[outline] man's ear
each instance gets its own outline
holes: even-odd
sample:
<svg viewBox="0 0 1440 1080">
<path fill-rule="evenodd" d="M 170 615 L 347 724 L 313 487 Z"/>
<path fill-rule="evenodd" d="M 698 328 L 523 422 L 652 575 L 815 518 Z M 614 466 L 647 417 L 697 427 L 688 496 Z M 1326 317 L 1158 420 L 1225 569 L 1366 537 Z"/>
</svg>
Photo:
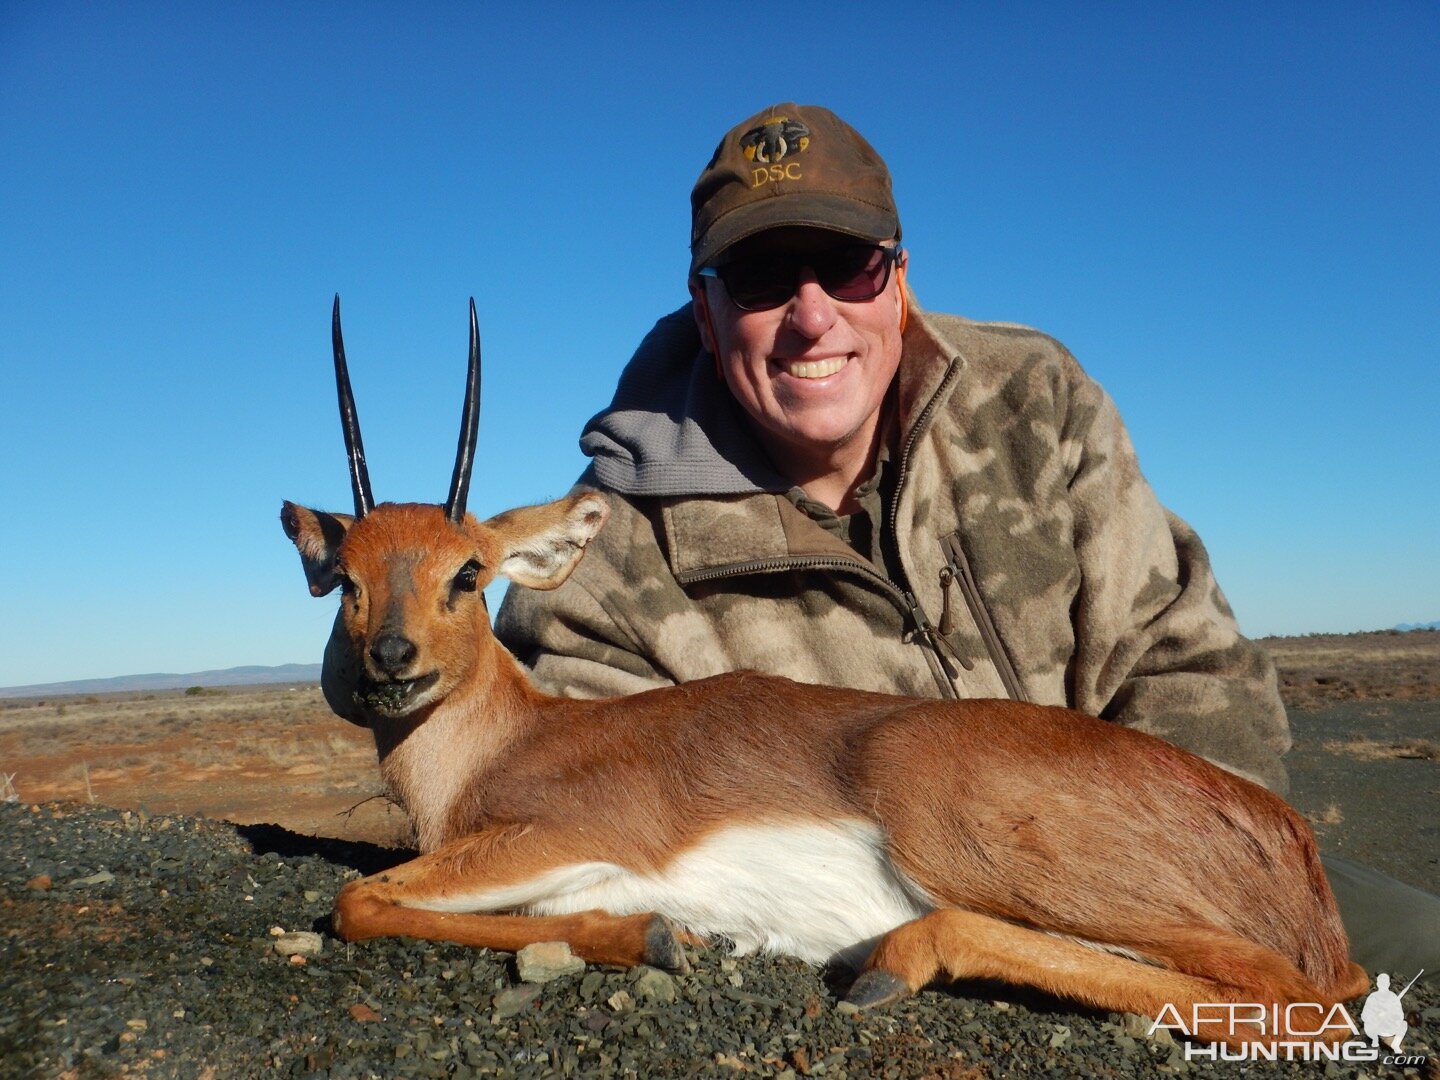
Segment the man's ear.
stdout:
<svg viewBox="0 0 1440 1080">
<path fill-rule="evenodd" d="M 907 249 L 900 256 L 896 266 L 896 272 L 900 307 L 899 314 L 899 333 L 904 334 L 908 321 L 910 295 L 906 278 L 908 271 L 909 253 Z"/>
<path fill-rule="evenodd" d="M 566 580 L 582 556 L 585 545 L 598 533 L 608 517 L 609 507 L 604 497 L 592 492 L 581 492 L 549 504 L 515 509 L 496 516 L 483 524 L 483 528 L 490 530 L 499 545 L 500 553 L 497 571 L 513 582 L 533 589 L 548 590 L 556 588 Z"/>
<path fill-rule="evenodd" d="M 295 545 L 299 553 L 311 594 L 317 597 L 326 595 L 341 583 L 336 568 L 341 543 L 354 520 L 350 515 L 334 514 L 312 510 L 285 500 L 280 515 L 280 520 L 286 535 Z"/>
<path fill-rule="evenodd" d="M 713 330 L 705 279 L 696 275 L 689 278 L 688 286 L 692 302 L 692 315 L 700 335 L 702 346 L 713 356 L 718 357 L 718 347 Z"/>
</svg>

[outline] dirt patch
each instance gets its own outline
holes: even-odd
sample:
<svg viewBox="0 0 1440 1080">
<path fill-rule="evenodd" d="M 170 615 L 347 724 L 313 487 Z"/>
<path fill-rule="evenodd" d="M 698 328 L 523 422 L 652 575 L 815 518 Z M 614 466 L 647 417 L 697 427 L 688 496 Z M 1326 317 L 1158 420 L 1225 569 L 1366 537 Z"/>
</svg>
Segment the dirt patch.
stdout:
<svg viewBox="0 0 1440 1080">
<path fill-rule="evenodd" d="M 1440 794 L 1440 765 L 1434 760 L 1401 749 L 1419 744 L 1435 745 L 1429 736 L 1440 727 L 1440 702 L 1404 701 L 1361 702 L 1353 700 L 1310 711 L 1291 710 L 1294 747 L 1285 760 L 1291 776 L 1290 802 L 1311 822 L 1323 852 L 1342 855 L 1427 891 L 1440 893 L 1440 818 L 1434 813 Z"/>
<path fill-rule="evenodd" d="M 1323 744 L 1323 749 L 1330 753 L 1346 755 L 1362 760 L 1403 759 L 1433 761 L 1440 760 L 1440 744 L 1428 739 L 1414 738 L 1398 742 L 1391 742 L 1362 738 L 1355 738 L 1346 740 L 1333 740 Z"/>
</svg>

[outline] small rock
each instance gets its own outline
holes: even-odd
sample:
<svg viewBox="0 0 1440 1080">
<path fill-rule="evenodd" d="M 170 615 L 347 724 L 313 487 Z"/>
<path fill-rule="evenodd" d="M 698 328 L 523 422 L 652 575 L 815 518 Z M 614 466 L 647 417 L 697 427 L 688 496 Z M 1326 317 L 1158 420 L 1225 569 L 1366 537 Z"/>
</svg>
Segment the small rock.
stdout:
<svg viewBox="0 0 1440 1080">
<path fill-rule="evenodd" d="M 277 955 L 288 957 L 298 956 L 307 957 L 321 955 L 323 948 L 323 939 L 320 934 L 308 931 L 298 931 L 282 934 L 275 939 L 272 948 Z"/>
<path fill-rule="evenodd" d="M 676 999 L 677 993 L 674 978 L 666 972 L 646 966 L 642 973 L 633 985 L 636 994 L 643 1000 L 665 1004 L 673 1003 Z"/>
<path fill-rule="evenodd" d="M 71 884 L 77 886 L 92 886 L 110 883 L 114 881 L 114 874 L 106 870 L 102 870 L 92 875 L 72 881 Z"/>
<path fill-rule="evenodd" d="M 581 982 L 580 989 L 580 995 L 586 1002 L 593 1001 L 605 981 L 605 973 L 598 971 L 591 971 L 585 975 Z"/>
<path fill-rule="evenodd" d="M 349 1016 L 355 1021 L 360 1023 L 380 1021 L 382 1017 L 372 1008 L 368 1004 L 358 1003 L 351 1006 L 348 1011 Z"/>
<path fill-rule="evenodd" d="M 1121 1016 L 1120 1029 L 1124 1034 L 1134 1038 L 1148 1038 L 1150 1029 L 1153 1023 L 1152 1019 L 1138 1014 L 1130 1013 L 1125 1013 Z"/>
<path fill-rule="evenodd" d="M 634 1008 L 635 1003 L 631 994 L 624 990 L 620 990 L 606 1000 L 611 1010 L 617 1014 L 627 1012 Z"/>
<path fill-rule="evenodd" d="M 41 874 L 25 882 L 25 888 L 30 890 L 39 891 L 47 891 L 51 889 L 53 884 L 52 877 L 48 874 Z"/>
<path fill-rule="evenodd" d="M 543 942 L 523 947 L 516 955 L 517 971 L 522 982 L 542 984 L 563 976 L 582 972 L 585 967 L 584 961 L 574 956 L 567 943 L 562 942 Z"/>
<path fill-rule="evenodd" d="M 284 928 L 279 926 L 272 926 L 269 931 L 270 936 L 275 937 L 283 936 L 286 932 Z"/>
<path fill-rule="evenodd" d="M 851 1002 L 842 1000 L 837 1003 L 835 1007 L 835 1012 L 840 1015 L 845 1016 L 856 1016 L 860 1011 L 859 1007 Z"/>
<path fill-rule="evenodd" d="M 322 899 L 322 894 L 316 890 L 305 890 L 303 894 L 304 900 L 308 903 L 315 903 Z"/>
<path fill-rule="evenodd" d="M 494 1019 L 498 1021 L 516 1016 L 530 1006 L 542 993 L 543 988 L 537 984 L 522 983 L 496 994 L 493 1003 L 495 1011 Z"/>
<path fill-rule="evenodd" d="M 148 1030 L 148 1020 L 141 1018 L 131 1019 L 126 1021 L 126 1026 L 133 1031 L 142 1032 Z"/>
<path fill-rule="evenodd" d="M 306 956 L 299 954 L 293 954 L 288 957 L 288 962 L 293 965 L 300 966 L 304 966 L 307 962 Z"/>
<path fill-rule="evenodd" d="M 1048 1043 L 1051 1048 L 1062 1048 L 1070 1041 L 1072 1034 L 1071 1030 L 1067 1027 L 1063 1025 L 1056 1025 Z"/>
</svg>

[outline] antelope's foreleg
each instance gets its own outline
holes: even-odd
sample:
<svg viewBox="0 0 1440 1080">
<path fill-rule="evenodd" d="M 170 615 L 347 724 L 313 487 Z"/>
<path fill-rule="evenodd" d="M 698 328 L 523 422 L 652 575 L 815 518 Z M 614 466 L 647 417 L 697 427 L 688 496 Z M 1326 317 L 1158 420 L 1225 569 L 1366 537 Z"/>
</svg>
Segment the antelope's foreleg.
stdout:
<svg viewBox="0 0 1440 1080">
<path fill-rule="evenodd" d="M 1195 1030 L 1196 1004 L 1288 1004 L 1288 998 L 1275 996 L 1267 978 L 1247 981 L 1241 971 L 1233 981 L 1222 982 L 1143 963 L 981 914 L 957 909 L 941 909 L 893 930 L 880 940 L 848 996 L 852 1002 L 865 1008 L 901 999 L 938 978 L 988 980 L 1032 988 L 1094 1008 L 1157 1017 L 1169 1005 L 1197 1038 L 1239 1047 L 1253 1042 L 1274 1043 L 1278 1033 L 1246 1023 L 1231 1026 L 1228 1014 Z M 1312 1037 L 1326 1042 L 1343 1040 L 1349 1033 L 1348 1027 Z M 1201 1016 L 1215 1015 L 1216 1010 L 1201 1010 Z M 1319 1019 L 1306 1014 L 1306 1022 Z"/>
<path fill-rule="evenodd" d="M 402 936 L 511 951 L 542 941 L 566 941 L 576 955 L 589 962 L 627 966 L 645 964 L 673 972 L 688 970 L 678 931 L 665 917 L 651 912 L 617 916 L 598 909 L 563 914 L 530 916 L 503 913 L 564 895 L 567 889 L 580 889 L 606 865 L 567 856 L 530 829 L 505 829 L 471 837 L 381 873 L 347 884 L 336 898 L 332 918 L 333 930 L 347 942 L 386 936 Z"/>
</svg>

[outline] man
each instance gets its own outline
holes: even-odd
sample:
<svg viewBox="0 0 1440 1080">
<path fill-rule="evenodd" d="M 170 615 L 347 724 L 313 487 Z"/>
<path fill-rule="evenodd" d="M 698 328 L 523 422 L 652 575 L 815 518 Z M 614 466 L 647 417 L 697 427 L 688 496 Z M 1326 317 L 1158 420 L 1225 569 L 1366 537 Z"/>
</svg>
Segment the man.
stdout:
<svg viewBox="0 0 1440 1080">
<path fill-rule="evenodd" d="M 496 624 L 502 638 L 552 691 L 584 696 L 624 693 L 744 666 L 798 678 L 920 696 L 1014 697 L 1065 705 L 1146 730 L 1282 792 L 1288 731 L 1269 659 L 1239 634 L 1196 534 L 1161 507 L 1142 476 L 1114 405 L 1058 342 L 1032 330 L 923 313 L 904 284 L 908 265 L 887 168 L 865 139 L 827 110 L 783 104 L 727 133 L 693 191 L 691 304 L 657 323 L 622 377 L 613 406 L 590 422 L 581 445 L 595 460 L 584 481 L 612 495 L 613 516 L 568 585 L 553 595 L 512 590 Z"/>
</svg>

